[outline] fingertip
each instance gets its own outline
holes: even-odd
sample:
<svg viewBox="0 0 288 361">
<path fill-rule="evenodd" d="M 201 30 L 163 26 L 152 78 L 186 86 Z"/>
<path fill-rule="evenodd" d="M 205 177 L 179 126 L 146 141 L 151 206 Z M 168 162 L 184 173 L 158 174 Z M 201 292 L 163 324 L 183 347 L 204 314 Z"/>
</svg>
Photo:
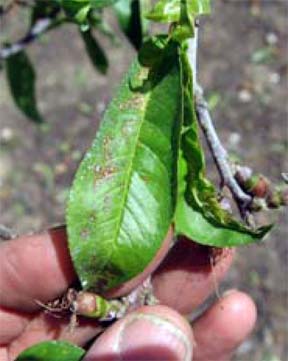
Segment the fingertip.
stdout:
<svg viewBox="0 0 288 361">
<path fill-rule="evenodd" d="M 243 292 L 236 290 L 229 290 L 224 293 L 222 298 L 219 302 L 215 311 L 216 313 L 218 308 L 223 312 L 227 313 L 227 318 L 229 315 L 229 323 L 235 327 L 227 333 L 227 328 L 224 328 L 223 333 L 226 329 L 227 335 L 230 335 L 231 339 L 236 343 L 240 343 L 245 339 L 247 335 L 251 333 L 255 325 L 257 317 L 257 311 L 256 306 L 254 302 L 249 295 Z"/>
<path fill-rule="evenodd" d="M 251 298 L 245 293 L 236 290 L 232 290 L 225 293 L 221 299 L 217 302 L 202 316 L 195 322 L 193 329 L 195 336 L 196 347 L 195 348 L 195 360 L 199 361 L 204 360 L 222 361 L 229 359 L 234 350 L 239 346 L 252 331 L 255 325 L 257 316 L 257 312 L 255 304 Z"/>
<path fill-rule="evenodd" d="M 124 361 L 153 360 L 191 361 L 192 357 L 192 340 L 193 340 L 191 328 L 185 319 L 175 311 L 165 306 L 144 306 L 119 321 L 104 333 L 94 344 L 84 359 L 86 361 L 111 361 L 120 359 Z"/>
</svg>

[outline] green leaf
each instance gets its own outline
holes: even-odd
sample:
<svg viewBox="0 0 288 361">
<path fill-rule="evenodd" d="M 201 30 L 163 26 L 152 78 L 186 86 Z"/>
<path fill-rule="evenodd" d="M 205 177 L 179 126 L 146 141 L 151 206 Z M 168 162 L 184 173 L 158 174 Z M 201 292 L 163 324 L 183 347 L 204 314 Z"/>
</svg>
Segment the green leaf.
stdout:
<svg viewBox="0 0 288 361">
<path fill-rule="evenodd" d="M 25 350 L 17 357 L 16 361 L 80 361 L 83 357 L 85 353 L 85 350 L 81 348 L 67 342 L 61 341 L 45 341 L 40 343 L 39 343 L 30 347 Z"/>
<path fill-rule="evenodd" d="M 232 215 L 220 207 L 214 185 L 205 177 L 205 161 L 203 152 L 198 133 L 198 126 L 195 112 L 195 108 L 192 85 L 192 76 L 190 68 L 185 52 L 183 50 L 182 59 L 183 89 L 183 102 L 184 106 L 183 110 L 183 124 L 184 126 L 181 140 L 182 156 L 179 161 L 179 168 L 178 179 L 179 189 L 176 214 L 175 217 L 175 226 L 177 234 L 183 234 L 196 242 L 221 247 L 227 247 L 251 243 L 262 239 L 272 227 L 271 225 L 266 226 L 255 229 L 251 229 L 234 219 Z"/>
<path fill-rule="evenodd" d="M 91 7 L 90 2 L 89 0 L 61 0 L 61 4 L 65 12 L 70 18 L 74 19 L 77 23 L 81 24 L 86 22 L 87 17 Z"/>
<path fill-rule="evenodd" d="M 200 15 L 210 14 L 210 0 L 159 0 L 154 6 L 152 10 L 147 14 L 147 18 L 154 21 L 167 23 L 172 22 L 179 22 L 181 18 L 182 7 L 188 8 L 187 9 L 189 16 L 194 17 Z"/>
<path fill-rule="evenodd" d="M 35 85 L 36 75 L 34 71 L 33 67 L 28 57 L 24 51 L 23 51 L 11 56 L 5 61 L 6 65 L 6 71 L 8 83 L 10 87 L 11 93 L 15 102 L 18 107 L 27 117 L 36 122 L 39 123 L 43 121 L 41 116 L 38 111 L 36 103 L 35 89 Z"/>
<path fill-rule="evenodd" d="M 106 56 L 104 51 L 97 41 L 93 36 L 91 31 L 90 29 L 86 31 L 80 31 L 80 33 L 85 44 L 86 49 L 87 53 L 89 56 L 91 61 L 94 66 L 100 73 L 105 74 L 107 73 L 108 67 L 108 60 Z"/>
<path fill-rule="evenodd" d="M 211 12 L 210 0 L 186 0 L 188 5 L 189 12 L 190 12 L 195 15 L 209 15 Z"/>
<path fill-rule="evenodd" d="M 144 67 L 135 59 L 116 96 L 109 105 L 93 145 L 86 155 L 77 172 L 70 194 L 67 211 L 67 220 L 69 245 L 74 265 L 83 287 L 98 293 L 119 285 L 135 276 L 144 270 L 161 246 L 173 218 L 176 199 L 175 189 L 179 136 L 178 116 L 181 97 L 181 90 L 178 52 L 175 43 L 170 43 L 164 51 L 162 63 L 154 67 Z"/>
<path fill-rule="evenodd" d="M 91 4 L 89 0 L 60 0 L 63 8 L 67 16 L 80 25 L 83 25 L 89 27 L 88 18 L 91 8 Z"/>
<path fill-rule="evenodd" d="M 167 23 L 172 22 L 178 22 L 180 19 L 180 1 L 182 0 L 159 0 L 154 6 L 152 10 L 148 13 L 146 17 L 149 19 L 154 21 Z"/>
<path fill-rule="evenodd" d="M 69 17 L 73 19 L 79 24 L 88 24 L 87 19 L 88 16 L 91 9 L 100 9 L 114 4 L 119 0 L 60 0 L 63 8 L 66 13 Z"/>
<path fill-rule="evenodd" d="M 179 22 L 175 24 L 171 34 L 173 38 L 177 41 L 182 42 L 189 38 L 194 37 L 195 27 L 195 21 L 194 14 L 189 4 L 188 0 L 183 0 L 181 1 L 180 10 L 180 17 Z"/>
<path fill-rule="evenodd" d="M 146 27 L 147 20 L 145 20 L 143 14 L 147 6 L 147 0 L 121 0 L 116 3 L 114 7 L 116 15 L 118 19 L 120 26 L 124 33 L 134 46 L 137 50 L 142 46 L 143 38 L 147 30 Z"/>
</svg>

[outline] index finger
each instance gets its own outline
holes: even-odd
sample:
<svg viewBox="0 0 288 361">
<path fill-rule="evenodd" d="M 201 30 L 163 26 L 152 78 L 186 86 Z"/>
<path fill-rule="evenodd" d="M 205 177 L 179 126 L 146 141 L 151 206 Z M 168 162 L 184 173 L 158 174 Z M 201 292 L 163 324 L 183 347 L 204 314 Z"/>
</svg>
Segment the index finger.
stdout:
<svg viewBox="0 0 288 361">
<path fill-rule="evenodd" d="M 67 289 L 71 283 L 77 279 L 70 256 L 67 241 L 67 237 L 65 227 L 61 227 L 36 235 L 23 237 L 0 244 L 0 306 L 20 311 L 36 311 L 39 307 L 34 300 L 45 303 L 61 296 Z M 165 240 L 154 258 L 144 271 L 133 279 L 124 284 L 116 289 L 109 291 L 109 297 L 118 297 L 131 291 L 154 271 L 169 250 L 170 242 L 172 238 L 172 230 L 170 229 Z"/>
<path fill-rule="evenodd" d="M 0 306 L 13 309 L 32 312 L 39 308 L 35 301 L 36 299 L 45 303 L 62 295 L 73 281 L 77 279 L 69 253 L 65 227 L 53 229 L 38 235 L 22 237 L 11 241 L 0 244 Z M 231 251 L 227 256 L 221 258 L 213 270 L 207 262 L 207 254 L 202 246 L 195 246 L 189 241 L 182 240 L 173 247 L 155 275 L 153 281 L 156 295 L 162 303 L 174 308 L 183 313 L 189 312 L 203 301 L 215 287 L 215 282 L 222 278 L 231 264 L 232 258 Z M 168 252 L 171 235 L 171 231 L 155 258 L 143 273 L 147 276 L 147 270 L 151 273 Z M 129 291 L 143 280 L 143 274 L 140 275 L 123 287 L 110 294 L 113 298 Z"/>
<path fill-rule="evenodd" d="M 31 312 L 39 308 L 34 300 L 45 302 L 59 297 L 76 278 L 71 259 L 70 258 L 66 240 L 66 234 L 65 227 L 50 230 L 37 235 L 29 236 L 24 236 L 17 239 L 6 242 L 0 243 L 0 304 L 4 307 Z"/>
</svg>

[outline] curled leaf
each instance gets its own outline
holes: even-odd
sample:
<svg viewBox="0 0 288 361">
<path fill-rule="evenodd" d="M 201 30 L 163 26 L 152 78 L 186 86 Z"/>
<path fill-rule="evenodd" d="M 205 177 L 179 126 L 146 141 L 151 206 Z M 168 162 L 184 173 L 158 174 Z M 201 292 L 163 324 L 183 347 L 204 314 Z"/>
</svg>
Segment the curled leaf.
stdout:
<svg viewBox="0 0 288 361">
<path fill-rule="evenodd" d="M 188 203 L 184 194 L 186 186 L 185 176 L 187 171 L 187 165 L 185 160 L 180 155 L 179 164 L 179 189 L 176 212 L 175 215 L 175 232 L 178 234 L 184 235 L 195 242 L 206 245 L 218 247 L 230 247 L 248 244 L 259 241 L 271 230 L 272 226 L 270 225 L 264 226 L 252 231 L 242 225 L 238 222 L 240 228 L 230 228 L 229 225 L 214 222 L 204 215 L 203 211 L 194 204 Z"/>
<path fill-rule="evenodd" d="M 257 229 L 252 229 L 236 220 L 232 215 L 221 207 L 217 199 L 217 195 L 213 184 L 206 178 L 205 171 L 205 159 L 198 133 L 198 127 L 195 110 L 192 85 L 192 75 L 184 49 L 181 58 L 182 72 L 183 106 L 183 129 L 181 141 L 182 156 L 179 160 L 179 190 L 175 220 L 175 226 L 177 234 L 183 234 L 192 239 L 196 242 L 221 247 L 227 247 L 240 245 L 255 242 L 263 238 L 272 227 L 271 224 Z"/>
</svg>

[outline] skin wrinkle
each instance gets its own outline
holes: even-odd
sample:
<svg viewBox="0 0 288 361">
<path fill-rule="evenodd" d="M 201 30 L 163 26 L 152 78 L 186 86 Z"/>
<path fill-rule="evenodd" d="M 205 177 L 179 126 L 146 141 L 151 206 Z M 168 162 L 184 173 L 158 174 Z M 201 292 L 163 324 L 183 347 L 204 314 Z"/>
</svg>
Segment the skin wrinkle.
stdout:
<svg viewBox="0 0 288 361">
<path fill-rule="evenodd" d="M 17 246 L 16 248 L 16 252 L 14 252 L 15 244 L 11 243 L 10 247 L 4 248 L 4 262 L 2 262 L 1 271 L 2 277 L 7 280 L 6 283 L 13 289 L 17 289 L 19 293 L 23 296 L 27 298 L 27 293 L 23 286 L 24 284 L 21 279 L 22 275 L 20 270 L 18 268 L 21 264 L 19 257 L 19 252 L 17 252 Z M 5 299 L 5 295 L 1 292 L 0 302 L 5 305 L 6 304 Z M 5 289 L 4 287 L 0 288 Z"/>
<path fill-rule="evenodd" d="M 123 361 L 121 354 L 121 346 L 125 332 L 126 328 L 130 325 L 137 321 L 146 320 L 155 325 L 159 327 L 159 326 L 168 331 L 181 341 L 184 345 L 186 350 L 184 359 L 182 361 L 192 361 L 192 348 L 190 342 L 188 338 L 180 329 L 175 327 L 170 321 L 166 320 L 162 317 L 156 316 L 155 314 L 141 313 L 137 313 L 139 314 L 128 315 L 123 323 L 120 327 L 114 346 L 114 352 L 120 357 L 118 361 Z"/>
</svg>

